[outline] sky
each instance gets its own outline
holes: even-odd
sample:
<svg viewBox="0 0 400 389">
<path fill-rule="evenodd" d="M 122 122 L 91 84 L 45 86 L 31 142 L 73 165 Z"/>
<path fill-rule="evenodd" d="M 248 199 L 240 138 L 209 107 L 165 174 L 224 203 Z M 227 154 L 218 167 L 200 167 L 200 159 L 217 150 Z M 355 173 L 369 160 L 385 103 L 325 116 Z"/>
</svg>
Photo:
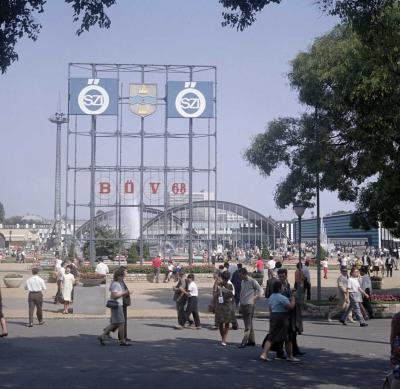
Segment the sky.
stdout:
<svg viewBox="0 0 400 389">
<path fill-rule="evenodd" d="M 285 169 L 279 169 L 270 177 L 261 177 L 258 171 L 249 166 L 242 156 L 253 136 L 263 131 L 269 121 L 282 116 L 297 116 L 304 110 L 287 80 L 291 60 L 301 51 L 307 50 L 315 38 L 330 30 L 338 21 L 323 14 L 316 7 L 313 0 L 286 0 L 280 5 L 270 5 L 259 15 L 253 26 L 243 32 L 221 26 L 223 8 L 216 0 L 155 0 L 151 1 L 121 0 L 108 11 L 112 24 L 110 29 L 93 28 L 79 37 L 75 35 L 78 25 L 73 22 L 73 9 L 61 0 L 47 1 L 44 13 L 36 16 L 43 26 L 42 30 L 36 42 L 24 38 L 16 45 L 19 58 L 0 79 L 0 200 L 6 209 L 6 215 L 38 214 L 51 219 L 54 207 L 55 127 L 48 119 L 56 110 L 60 94 L 63 111 L 67 109 L 68 62 L 79 62 L 186 64 L 216 65 L 218 70 L 218 182 L 218 199 L 240 203 L 278 220 L 293 219 L 293 209 L 278 210 L 273 200 L 275 187 L 285 175 Z M 321 200 L 322 215 L 338 210 L 352 210 L 352 204 L 340 202 L 334 193 L 322 193 Z M 65 130 L 63 144 L 63 160 L 65 157 Z M 307 210 L 305 216 L 310 216 L 311 210 Z"/>
</svg>

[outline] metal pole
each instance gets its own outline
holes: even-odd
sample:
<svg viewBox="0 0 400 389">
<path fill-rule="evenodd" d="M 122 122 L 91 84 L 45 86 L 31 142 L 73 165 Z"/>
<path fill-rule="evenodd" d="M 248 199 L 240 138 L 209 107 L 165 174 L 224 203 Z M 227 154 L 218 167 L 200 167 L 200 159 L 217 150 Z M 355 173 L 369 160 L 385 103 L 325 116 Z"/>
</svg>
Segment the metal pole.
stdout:
<svg viewBox="0 0 400 389">
<path fill-rule="evenodd" d="M 218 157 L 217 146 L 218 146 L 217 139 L 217 123 L 218 125 L 217 118 L 217 89 L 218 91 L 217 84 L 218 86 L 217 77 L 217 70 L 218 69 L 214 68 L 215 74 L 215 88 L 214 86 L 215 94 L 215 103 L 214 108 L 215 106 L 214 119 L 214 137 L 215 135 L 214 150 L 215 167 L 214 176 L 214 187 L 215 191 L 214 195 L 215 199 L 215 237 L 216 247 L 218 244 L 218 235 L 217 222 L 218 206 L 217 199 L 218 201 L 217 190 L 217 183 L 218 185 L 217 176 Z"/>
<path fill-rule="evenodd" d="M 316 185 L 316 195 L 317 217 L 317 249 L 316 253 L 317 267 L 317 299 L 319 303 L 321 300 L 321 253 L 320 249 L 321 241 L 320 232 L 321 228 L 320 213 L 320 184 L 319 161 L 319 153 L 318 149 L 319 139 L 319 128 L 317 124 L 318 114 L 317 108 L 315 108 L 315 122 L 316 140 L 317 162 Z"/>
<path fill-rule="evenodd" d="M 299 243 L 298 241 L 299 247 L 299 261 L 298 259 L 299 267 L 299 271 L 301 271 L 302 264 L 302 260 L 301 239 L 302 238 L 301 231 L 301 216 L 298 216 L 299 230 Z M 297 292 L 298 300 L 302 307 L 303 301 L 303 291 L 302 289 L 303 285 L 297 285 Z"/>
<path fill-rule="evenodd" d="M 90 227 L 89 258 L 91 263 L 94 264 L 96 255 L 95 248 L 95 194 L 96 178 L 95 176 L 96 172 L 95 168 L 96 158 L 96 116 L 92 114 L 91 119 L 91 154 L 90 177 Z M 92 78 L 96 78 L 96 68 L 94 64 L 92 66 Z"/>
<path fill-rule="evenodd" d="M 189 245 L 188 249 L 189 261 L 189 265 L 192 265 L 193 261 L 193 238 L 192 234 L 193 222 L 193 196 L 192 192 L 193 188 L 193 119 L 189 117 Z M 194 68 L 190 67 L 190 83 L 193 78 L 193 69 Z"/>
<path fill-rule="evenodd" d="M 298 217 L 299 227 L 299 243 L 298 241 L 299 249 L 299 260 L 298 258 L 299 265 L 302 265 L 301 254 L 302 254 L 301 249 L 301 216 Z"/>
<path fill-rule="evenodd" d="M 143 224 L 144 202 L 144 117 L 141 117 L 140 144 L 140 148 L 141 152 L 140 153 L 141 157 L 140 166 L 140 248 L 139 252 L 140 260 L 141 265 L 143 265 L 144 260 L 143 256 L 144 252 L 143 239 Z M 144 66 L 141 66 L 141 83 L 144 84 Z"/>
<path fill-rule="evenodd" d="M 167 234 L 168 220 L 167 214 L 168 208 L 168 114 L 167 110 L 168 102 L 168 97 L 166 94 L 165 101 L 165 116 L 164 139 L 164 226 L 163 249 L 164 259 L 165 261 L 166 249 Z M 166 66 L 166 86 L 168 82 L 168 73 L 170 67 Z"/>
<path fill-rule="evenodd" d="M 210 211 L 211 204 L 210 200 L 211 178 L 211 144 L 210 123 L 210 119 L 208 119 L 208 158 L 207 185 L 207 190 L 208 194 L 207 201 L 208 199 L 207 206 L 207 242 L 208 258 L 208 262 L 210 262 L 211 251 L 210 220 L 210 215 L 211 209 Z"/>
</svg>

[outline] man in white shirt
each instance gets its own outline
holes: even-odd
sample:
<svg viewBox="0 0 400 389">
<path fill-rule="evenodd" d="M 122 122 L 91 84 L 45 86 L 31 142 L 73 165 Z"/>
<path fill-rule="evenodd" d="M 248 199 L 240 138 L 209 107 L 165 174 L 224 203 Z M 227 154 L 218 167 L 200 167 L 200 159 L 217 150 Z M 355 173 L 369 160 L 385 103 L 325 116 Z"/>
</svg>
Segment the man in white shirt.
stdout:
<svg viewBox="0 0 400 389">
<path fill-rule="evenodd" d="M 369 277 L 367 268 L 363 267 L 360 270 L 360 286 L 369 296 L 371 293 L 372 289 L 372 285 L 370 277 Z M 362 303 L 364 307 L 368 313 L 369 318 L 371 319 L 374 317 L 372 308 L 370 302 L 370 296 L 368 299 L 367 297 L 363 295 L 363 301 Z"/>
<path fill-rule="evenodd" d="M 62 261 L 61 260 L 57 258 L 56 261 L 55 267 L 55 271 L 57 286 L 57 290 L 54 301 L 54 304 L 57 304 L 62 296 L 61 288 L 65 273 L 65 269 L 62 265 Z"/>
<path fill-rule="evenodd" d="M 36 312 L 38 321 L 40 325 L 44 324 L 42 311 L 43 297 L 42 291 L 47 289 L 44 281 L 38 274 L 40 269 L 36 268 L 32 268 L 32 275 L 26 282 L 25 289 L 29 291 L 28 297 L 29 313 L 29 322 L 28 326 L 33 328 L 33 314 L 36 306 Z"/>
<path fill-rule="evenodd" d="M 95 269 L 95 272 L 100 275 L 107 276 L 105 275 L 109 274 L 109 269 L 107 265 L 103 263 L 103 259 L 102 258 L 98 258 L 97 261 L 98 263 Z"/>
<path fill-rule="evenodd" d="M 337 294 L 338 302 L 336 307 L 332 311 L 328 313 L 328 321 L 331 322 L 334 316 L 342 313 L 348 309 L 349 305 L 349 299 L 347 285 L 348 285 L 347 268 L 341 268 L 340 271 L 341 273 L 337 280 L 337 286 L 338 290 Z"/>
<path fill-rule="evenodd" d="M 186 321 L 192 322 L 189 318 L 192 313 L 193 317 L 196 329 L 201 329 L 201 325 L 199 316 L 198 307 L 198 288 L 194 280 L 194 274 L 188 274 L 187 279 L 188 285 L 186 294 L 188 297 L 188 301 L 186 309 Z"/>
<path fill-rule="evenodd" d="M 339 321 L 344 325 L 346 325 L 346 320 L 351 310 L 355 313 L 357 319 L 360 323 L 360 327 L 365 327 L 368 325 L 365 321 L 360 309 L 359 303 L 362 302 L 361 294 L 368 298 L 369 296 L 361 287 L 358 278 L 358 270 L 353 267 L 350 277 L 347 282 L 347 288 L 349 295 L 350 304 L 347 310 L 343 314 Z"/>
</svg>

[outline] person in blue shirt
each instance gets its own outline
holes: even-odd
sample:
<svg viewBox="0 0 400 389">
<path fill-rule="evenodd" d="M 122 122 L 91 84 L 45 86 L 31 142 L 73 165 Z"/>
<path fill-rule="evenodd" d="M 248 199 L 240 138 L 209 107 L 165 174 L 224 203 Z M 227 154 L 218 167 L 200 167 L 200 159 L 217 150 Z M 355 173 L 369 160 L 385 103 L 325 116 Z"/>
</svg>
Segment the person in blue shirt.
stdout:
<svg viewBox="0 0 400 389">
<path fill-rule="evenodd" d="M 260 356 L 260 360 L 265 362 L 273 360 L 268 358 L 268 352 L 270 351 L 271 347 L 274 342 L 284 342 L 287 355 L 287 361 L 292 362 L 300 361 L 297 358 L 293 357 L 292 346 L 288 333 L 289 325 L 289 311 L 295 308 L 295 292 L 292 293 L 290 299 L 283 295 L 283 286 L 281 281 L 276 281 L 273 285 L 273 290 L 268 302 L 271 313 L 270 318 L 270 328 L 267 341 L 265 343 L 262 354 Z"/>
</svg>

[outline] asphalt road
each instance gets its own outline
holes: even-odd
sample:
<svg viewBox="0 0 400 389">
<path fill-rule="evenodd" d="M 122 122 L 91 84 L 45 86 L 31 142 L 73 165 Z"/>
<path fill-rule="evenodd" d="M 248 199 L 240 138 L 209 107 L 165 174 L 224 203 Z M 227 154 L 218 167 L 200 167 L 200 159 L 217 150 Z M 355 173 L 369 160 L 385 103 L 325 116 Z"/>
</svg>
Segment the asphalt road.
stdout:
<svg viewBox="0 0 400 389">
<path fill-rule="evenodd" d="M 305 333 L 299 337 L 299 344 L 306 353 L 301 362 L 296 364 L 278 360 L 268 363 L 259 362 L 260 347 L 237 348 L 243 332 L 242 328 L 229 334 L 230 343 L 225 349 L 219 345 L 219 333 L 212 329 L 211 320 L 202 323 L 204 328 L 198 331 L 187 329 L 179 331 L 174 329 L 175 320 L 129 320 L 129 337 L 133 339 L 132 347 L 120 347 L 115 340 L 102 347 L 95 338 L 106 324 L 105 319 L 77 319 L 73 320 L 51 319 L 43 326 L 26 327 L 24 320 L 9 320 L 9 337 L 0 339 L 0 388 L 51 388 L 60 389 L 83 388 L 103 388 L 178 389 L 182 388 L 195 389 L 228 388 L 233 389 L 276 388 L 381 388 L 384 375 L 388 368 L 388 342 L 390 320 L 373 320 L 367 328 L 361 328 L 357 325 L 342 326 L 338 323 L 311 321 L 305 322 Z M 255 320 L 256 342 L 260 344 L 268 328 L 268 320 Z"/>
</svg>

